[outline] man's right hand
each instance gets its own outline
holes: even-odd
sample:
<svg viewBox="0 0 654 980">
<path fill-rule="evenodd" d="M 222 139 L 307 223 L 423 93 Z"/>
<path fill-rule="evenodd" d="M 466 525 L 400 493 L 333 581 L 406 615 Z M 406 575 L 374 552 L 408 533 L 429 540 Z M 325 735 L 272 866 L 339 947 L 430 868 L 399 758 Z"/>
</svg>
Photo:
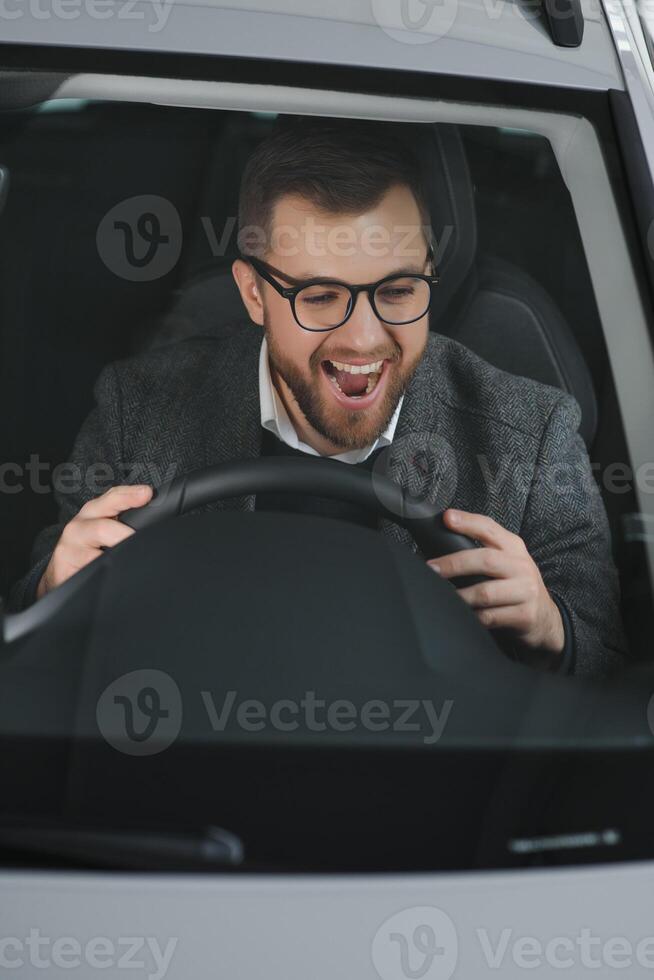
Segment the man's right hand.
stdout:
<svg viewBox="0 0 654 980">
<path fill-rule="evenodd" d="M 113 547 L 133 534 L 133 530 L 115 519 L 121 512 L 147 504 L 152 496 L 152 488 L 146 485 L 113 487 L 100 496 L 87 502 L 78 513 L 64 528 L 37 589 L 38 599 L 68 579 L 76 572 L 101 555 L 104 548 Z"/>
</svg>

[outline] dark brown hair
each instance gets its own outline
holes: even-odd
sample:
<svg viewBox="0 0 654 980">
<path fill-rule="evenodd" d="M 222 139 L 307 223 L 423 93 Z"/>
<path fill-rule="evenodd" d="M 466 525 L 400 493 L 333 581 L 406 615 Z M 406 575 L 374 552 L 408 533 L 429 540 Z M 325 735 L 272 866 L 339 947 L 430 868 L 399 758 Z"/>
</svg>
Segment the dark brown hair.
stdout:
<svg viewBox="0 0 654 980">
<path fill-rule="evenodd" d="M 319 209 L 331 213 L 359 215 L 375 206 L 392 185 L 406 185 L 415 196 L 428 238 L 430 218 L 419 176 L 420 170 L 417 159 L 397 125 L 391 123 L 298 116 L 279 116 L 270 135 L 259 144 L 248 161 L 241 182 L 239 206 L 239 232 L 252 228 L 261 229 L 265 243 L 270 242 L 273 209 L 284 195 L 296 194 L 308 199 Z M 263 255 L 261 248 L 247 241 L 249 235 L 239 234 L 239 243 L 243 253 Z"/>
</svg>

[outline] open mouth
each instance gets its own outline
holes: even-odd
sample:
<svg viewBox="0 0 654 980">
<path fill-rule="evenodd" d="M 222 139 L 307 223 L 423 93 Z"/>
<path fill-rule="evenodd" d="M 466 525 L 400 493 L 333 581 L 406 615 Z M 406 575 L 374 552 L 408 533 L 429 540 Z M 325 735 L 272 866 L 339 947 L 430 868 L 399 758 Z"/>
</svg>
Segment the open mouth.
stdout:
<svg viewBox="0 0 654 980">
<path fill-rule="evenodd" d="M 342 395 L 354 401 L 370 395 L 375 391 L 383 372 L 385 364 L 384 360 L 362 364 L 351 364 L 327 359 L 322 362 L 323 369 L 330 382 Z"/>
</svg>

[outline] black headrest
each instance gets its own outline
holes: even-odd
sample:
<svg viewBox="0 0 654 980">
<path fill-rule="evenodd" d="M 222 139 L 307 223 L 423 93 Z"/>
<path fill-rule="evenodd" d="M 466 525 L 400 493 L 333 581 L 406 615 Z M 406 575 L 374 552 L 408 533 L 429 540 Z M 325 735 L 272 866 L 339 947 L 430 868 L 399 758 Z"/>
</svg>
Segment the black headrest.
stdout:
<svg viewBox="0 0 654 980">
<path fill-rule="evenodd" d="M 473 268 L 477 245 L 477 229 L 472 180 L 459 128 L 453 124 L 406 124 L 404 133 L 418 163 L 424 193 L 430 213 L 436 255 L 441 281 L 435 295 L 432 314 L 434 323 L 448 310 Z M 237 214 L 237 185 L 232 181 L 229 192 L 225 191 L 225 175 L 235 157 L 241 156 L 244 146 L 250 151 L 252 130 L 260 137 L 267 133 L 260 121 L 245 120 L 239 115 L 233 122 L 229 121 L 222 128 L 214 149 L 201 205 L 201 213 L 212 216 L 217 228 L 223 229 L 225 216 Z M 219 259 L 208 257 L 204 228 L 202 244 L 192 241 L 186 263 L 183 290 L 193 289 L 195 282 L 202 282 L 202 291 L 206 291 L 206 277 L 222 272 L 228 274 L 231 263 L 237 254 L 234 237 L 230 238 L 226 254 Z M 244 315 L 234 286 L 233 302 L 229 304 L 230 314 Z M 281 117 L 276 125 L 290 126 L 294 122 Z M 221 296 L 226 290 L 220 285 Z"/>
<path fill-rule="evenodd" d="M 343 127 L 359 133 L 367 127 L 384 145 L 387 141 L 401 140 L 416 161 L 424 194 L 429 210 L 437 260 L 442 279 L 435 296 L 432 314 L 437 318 L 447 310 L 463 284 L 473 265 L 477 247 L 477 230 L 472 181 L 459 128 L 453 124 L 428 123 L 409 123 L 397 130 L 394 123 L 352 120 L 311 119 L 306 117 L 280 115 L 275 124 L 275 130 L 287 130 L 313 124 L 317 125 L 319 134 L 323 126 L 328 130 L 335 124 L 338 131 Z"/>
<path fill-rule="evenodd" d="M 416 124 L 410 137 L 414 140 L 415 154 L 419 162 L 424 191 L 431 216 L 438 273 L 441 279 L 434 297 L 432 315 L 436 320 L 443 315 L 457 295 L 472 269 L 477 249 L 477 228 L 473 186 L 466 155 L 458 126 L 451 124 Z"/>
<path fill-rule="evenodd" d="M 569 325 L 545 289 L 523 270 L 498 257 L 486 255 L 479 262 L 479 285 L 463 316 L 442 325 L 442 331 L 473 351 L 490 363 L 510 373 L 524 376 L 570 393 L 578 400 L 582 413 L 580 432 L 588 447 L 592 446 L 597 427 L 598 409 L 591 374 Z"/>
</svg>

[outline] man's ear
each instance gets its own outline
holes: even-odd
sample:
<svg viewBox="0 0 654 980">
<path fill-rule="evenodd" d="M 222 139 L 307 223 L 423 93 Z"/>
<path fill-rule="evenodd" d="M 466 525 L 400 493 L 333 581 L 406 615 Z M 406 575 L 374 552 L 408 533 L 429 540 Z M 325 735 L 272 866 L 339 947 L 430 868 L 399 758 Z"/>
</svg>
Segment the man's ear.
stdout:
<svg viewBox="0 0 654 980">
<path fill-rule="evenodd" d="M 260 291 L 253 268 L 249 263 L 241 259 L 236 259 L 232 266 L 232 273 L 243 302 L 252 321 L 261 326 L 264 324 L 264 307 Z"/>
</svg>

